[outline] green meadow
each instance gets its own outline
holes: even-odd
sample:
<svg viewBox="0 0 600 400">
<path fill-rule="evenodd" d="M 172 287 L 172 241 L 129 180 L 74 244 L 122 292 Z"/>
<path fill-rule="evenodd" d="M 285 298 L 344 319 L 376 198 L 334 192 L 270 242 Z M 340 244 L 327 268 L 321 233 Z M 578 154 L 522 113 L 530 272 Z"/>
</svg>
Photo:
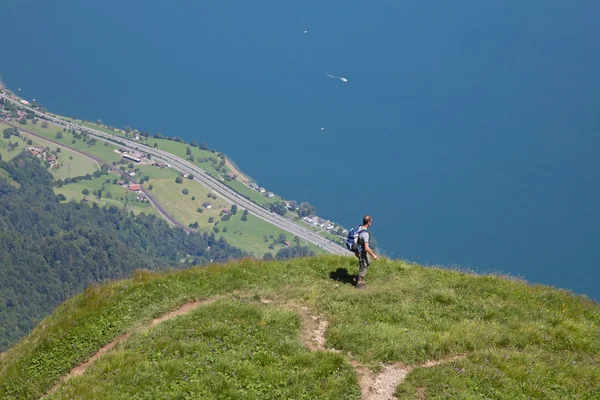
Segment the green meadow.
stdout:
<svg viewBox="0 0 600 400">
<path fill-rule="evenodd" d="M 476 275 L 382 259 L 373 263 L 367 276 L 367 289 L 357 291 L 351 283 L 358 266 L 352 257 L 324 256 L 282 262 L 243 261 L 157 274 L 139 271 L 132 279 L 89 287 L 85 292 L 65 302 L 22 341 L 0 356 L 0 397 L 4 399 L 37 399 L 55 387 L 47 399 L 144 399 L 167 398 L 222 399 L 360 399 L 364 373 L 377 374 L 398 363 L 409 367 L 406 379 L 393 388 L 399 399 L 487 398 L 500 399 L 596 399 L 600 394 L 600 306 L 591 300 L 561 290 L 494 275 Z M 60 380 L 107 344 L 120 338 L 117 344 L 89 364 L 83 374 Z M 309 344 L 315 318 L 329 322 L 324 327 L 322 349 Z M 162 322 L 158 318 L 187 304 L 183 309 Z M 427 368 L 423 363 L 438 360 L 441 364 Z"/>
</svg>

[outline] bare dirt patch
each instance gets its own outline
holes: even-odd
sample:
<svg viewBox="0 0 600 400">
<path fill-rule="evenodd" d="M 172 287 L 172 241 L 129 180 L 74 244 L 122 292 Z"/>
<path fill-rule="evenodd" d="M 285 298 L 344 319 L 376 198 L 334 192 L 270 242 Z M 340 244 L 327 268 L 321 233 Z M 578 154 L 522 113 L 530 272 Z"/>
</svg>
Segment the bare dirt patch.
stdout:
<svg viewBox="0 0 600 400">
<path fill-rule="evenodd" d="M 42 399 L 55 392 L 64 382 L 73 377 L 82 375 L 88 368 L 92 364 L 99 358 L 106 353 L 111 350 L 117 345 L 124 342 L 130 337 L 132 333 L 144 331 L 173 318 L 187 313 L 201 306 L 213 303 L 219 298 L 214 296 L 213 298 L 201 301 L 195 301 L 187 303 L 177 309 L 162 315 L 152 320 L 149 324 L 138 327 L 131 331 L 123 334 L 104 346 L 83 363 L 75 367 L 66 375 L 61 378 L 47 393 L 42 396 Z"/>
<path fill-rule="evenodd" d="M 240 170 L 236 168 L 232 162 L 228 159 L 226 157 L 225 161 L 225 165 L 233 174 L 237 175 L 237 179 L 247 184 L 250 181 L 249 178 L 244 175 Z"/>
<path fill-rule="evenodd" d="M 393 399 L 396 388 L 406 377 L 410 371 L 410 367 L 405 366 L 401 364 L 383 365 L 383 371 L 376 375 L 372 374 L 369 380 L 363 378 L 361 384 L 362 399 L 367 400 L 384 400 Z"/>
<path fill-rule="evenodd" d="M 358 365 L 354 365 L 359 377 L 359 383 L 361 387 L 362 400 L 387 400 L 395 398 L 394 393 L 396 389 L 406 378 L 411 371 L 416 368 L 428 368 L 462 359 L 465 355 L 459 355 L 436 360 L 428 361 L 422 364 L 410 365 L 396 364 L 384 365 L 382 372 L 376 375 L 365 367 Z M 420 388 L 417 392 L 418 399 L 425 399 L 425 388 Z"/>
<path fill-rule="evenodd" d="M 326 350 L 325 345 L 325 333 L 328 326 L 328 322 L 319 316 L 311 315 L 307 307 L 301 307 L 298 311 L 299 316 L 301 317 L 302 325 L 300 337 L 302 343 L 308 348 L 313 351 L 319 351 Z"/>
</svg>

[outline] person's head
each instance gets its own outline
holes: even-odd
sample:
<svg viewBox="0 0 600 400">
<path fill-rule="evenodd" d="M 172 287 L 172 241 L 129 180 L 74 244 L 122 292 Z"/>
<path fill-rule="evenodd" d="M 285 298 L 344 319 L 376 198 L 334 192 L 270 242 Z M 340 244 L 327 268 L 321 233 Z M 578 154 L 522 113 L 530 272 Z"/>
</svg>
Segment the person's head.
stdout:
<svg viewBox="0 0 600 400">
<path fill-rule="evenodd" d="M 369 227 L 372 223 L 372 217 L 368 215 L 365 215 L 363 218 L 363 226 Z"/>
</svg>

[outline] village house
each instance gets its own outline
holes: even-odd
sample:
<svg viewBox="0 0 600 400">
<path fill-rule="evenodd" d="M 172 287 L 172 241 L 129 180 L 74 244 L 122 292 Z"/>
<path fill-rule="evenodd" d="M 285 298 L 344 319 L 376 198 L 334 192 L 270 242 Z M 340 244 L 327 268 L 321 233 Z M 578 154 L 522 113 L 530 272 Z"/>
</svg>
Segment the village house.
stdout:
<svg viewBox="0 0 600 400">
<path fill-rule="evenodd" d="M 158 168 L 163 168 L 165 167 L 165 163 L 163 162 L 156 162 L 155 161 L 154 166 L 160 167 Z"/>
<path fill-rule="evenodd" d="M 261 187 L 260 186 L 257 190 L 262 194 L 264 194 L 266 191 L 267 190 Z"/>
<path fill-rule="evenodd" d="M 125 185 L 125 181 L 123 180 L 119 180 L 117 183 L 118 185 L 123 186 Z"/>
<path fill-rule="evenodd" d="M 28 150 L 29 152 L 30 150 L 31 154 L 37 157 L 43 157 L 48 149 L 47 147 L 29 147 Z"/>
<path fill-rule="evenodd" d="M 302 219 L 309 224 L 313 224 L 315 221 L 316 219 L 318 222 L 318 217 L 317 217 L 313 215 L 309 215 L 302 218 Z"/>
<path fill-rule="evenodd" d="M 141 185 L 139 184 L 134 183 L 130 183 L 128 187 L 130 191 L 135 191 L 139 192 L 141 189 Z"/>
<path fill-rule="evenodd" d="M 286 247 L 290 247 L 290 242 L 289 241 L 285 241 L 284 244 Z"/>
<path fill-rule="evenodd" d="M 248 184 L 248 188 L 249 187 L 252 189 L 257 190 L 258 186 L 253 182 L 249 182 Z"/>
<path fill-rule="evenodd" d="M 55 164 L 57 160 L 56 157 L 52 156 L 50 156 L 46 158 L 46 162 L 47 160 L 50 164 L 54 165 Z"/>
<path fill-rule="evenodd" d="M 128 170 L 127 174 L 132 177 L 134 177 L 136 174 L 137 173 L 133 170 Z"/>
<path fill-rule="evenodd" d="M 188 178 L 189 174 L 188 173 L 184 173 L 183 176 L 183 178 Z"/>
<path fill-rule="evenodd" d="M 19 102 L 24 105 L 27 106 L 31 105 L 30 104 L 27 100 L 20 100 Z"/>
<path fill-rule="evenodd" d="M 276 195 L 272 192 L 268 192 L 267 195 L 267 197 L 272 198 Z"/>
<path fill-rule="evenodd" d="M 228 172 L 226 175 L 229 179 L 234 180 L 237 178 L 237 175 L 231 172 Z"/>
<path fill-rule="evenodd" d="M 142 194 L 138 194 L 140 195 L 137 195 L 137 200 L 144 201 L 147 199 L 146 195 Z"/>
<path fill-rule="evenodd" d="M 84 202 L 87 202 L 85 203 L 89 202 L 89 198 L 90 197 L 86 196 L 83 198 Z"/>
<path fill-rule="evenodd" d="M 230 213 L 230 209 L 226 208 L 223 208 L 222 211 L 224 213 L 228 213 L 226 214 Z"/>
<path fill-rule="evenodd" d="M 206 202 L 202 204 L 202 206 L 208 209 L 211 209 L 212 207 L 211 203 L 207 202 Z"/>
</svg>

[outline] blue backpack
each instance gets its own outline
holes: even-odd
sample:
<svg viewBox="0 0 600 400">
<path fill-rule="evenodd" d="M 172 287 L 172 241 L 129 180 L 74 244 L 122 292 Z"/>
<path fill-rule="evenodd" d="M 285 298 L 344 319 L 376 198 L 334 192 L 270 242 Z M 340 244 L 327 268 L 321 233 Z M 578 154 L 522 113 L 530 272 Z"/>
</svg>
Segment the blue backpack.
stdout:
<svg viewBox="0 0 600 400">
<path fill-rule="evenodd" d="M 360 225 L 355 228 L 351 229 L 348 234 L 345 244 L 346 244 L 347 249 L 353 252 L 358 253 L 362 252 L 362 249 L 358 242 L 359 235 L 368 230 L 364 228 Z"/>
</svg>

